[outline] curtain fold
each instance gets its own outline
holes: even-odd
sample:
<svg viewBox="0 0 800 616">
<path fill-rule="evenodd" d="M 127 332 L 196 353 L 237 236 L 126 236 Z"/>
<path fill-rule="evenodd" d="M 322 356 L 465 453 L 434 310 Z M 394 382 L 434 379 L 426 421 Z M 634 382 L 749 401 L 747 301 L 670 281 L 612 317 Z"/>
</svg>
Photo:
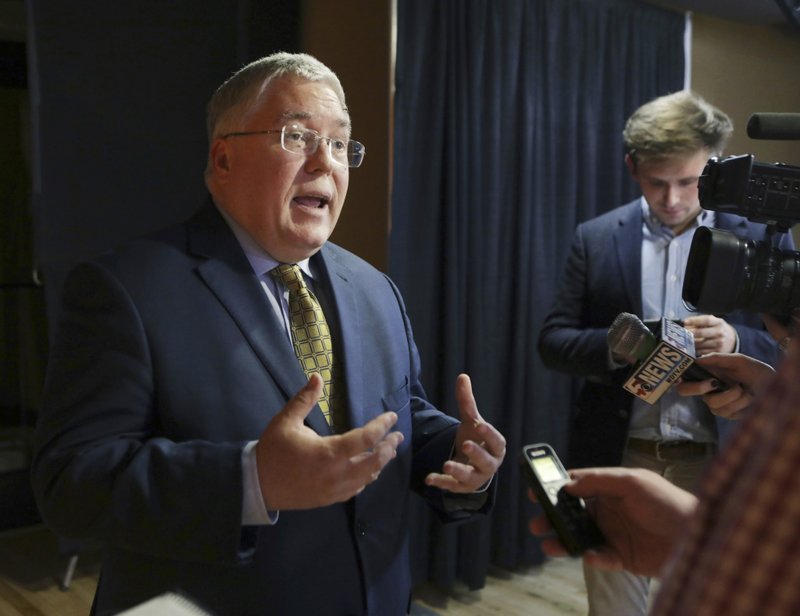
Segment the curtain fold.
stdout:
<svg viewBox="0 0 800 616">
<path fill-rule="evenodd" d="M 516 459 L 523 444 L 543 440 L 564 452 L 574 382 L 543 367 L 535 350 L 539 327 L 549 309 L 576 224 L 631 199 L 636 192 L 623 163 L 622 129 L 627 116 L 644 101 L 684 87 L 684 15 L 628 0 L 404 0 L 398 3 L 398 16 L 390 273 L 404 294 L 422 359 L 423 379 L 431 400 L 456 414 L 454 383 L 458 372 L 470 373 L 481 414 L 503 432 L 508 442 L 507 458 L 498 477 L 497 505 L 490 518 L 454 528 L 443 528 L 418 505 L 413 546 L 415 581 L 430 580 L 447 589 L 458 579 L 472 588 L 482 587 L 490 564 L 509 569 L 541 561 L 536 541 L 527 533 L 527 522 L 533 512 Z"/>
</svg>

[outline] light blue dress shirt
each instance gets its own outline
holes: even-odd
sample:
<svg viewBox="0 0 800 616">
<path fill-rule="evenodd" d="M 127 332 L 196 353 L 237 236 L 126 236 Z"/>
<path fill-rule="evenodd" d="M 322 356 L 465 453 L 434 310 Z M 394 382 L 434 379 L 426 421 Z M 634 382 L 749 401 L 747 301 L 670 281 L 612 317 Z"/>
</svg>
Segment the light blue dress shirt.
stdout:
<svg viewBox="0 0 800 616">
<path fill-rule="evenodd" d="M 641 256 L 643 321 L 659 321 L 663 316 L 672 320 L 681 320 L 693 314 L 682 302 L 682 293 L 684 274 L 694 233 L 699 226 L 713 226 L 715 221 L 714 212 L 702 210 L 690 227 L 678 236 L 662 224 L 651 212 L 646 200 L 641 198 L 643 239 Z M 651 405 L 639 399 L 634 399 L 628 437 L 652 440 L 690 440 L 698 442 L 717 442 L 716 424 L 711 413 L 699 397 L 682 397 L 671 387 L 655 404 Z"/>
</svg>

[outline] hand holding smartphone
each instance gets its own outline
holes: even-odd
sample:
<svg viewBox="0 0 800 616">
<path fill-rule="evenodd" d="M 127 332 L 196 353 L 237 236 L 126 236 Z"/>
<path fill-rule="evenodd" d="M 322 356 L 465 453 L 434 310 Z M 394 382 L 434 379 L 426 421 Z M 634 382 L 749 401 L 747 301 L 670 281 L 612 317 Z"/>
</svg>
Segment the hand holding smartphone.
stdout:
<svg viewBox="0 0 800 616">
<path fill-rule="evenodd" d="M 527 477 L 528 482 L 560 540 L 571 556 L 578 556 L 588 549 L 605 543 L 603 536 L 587 509 L 584 500 L 564 492 L 563 486 L 570 481 L 570 477 L 551 446 L 543 443 L 525 445 L 522 450 L 520 462 Z"/>
</svg>

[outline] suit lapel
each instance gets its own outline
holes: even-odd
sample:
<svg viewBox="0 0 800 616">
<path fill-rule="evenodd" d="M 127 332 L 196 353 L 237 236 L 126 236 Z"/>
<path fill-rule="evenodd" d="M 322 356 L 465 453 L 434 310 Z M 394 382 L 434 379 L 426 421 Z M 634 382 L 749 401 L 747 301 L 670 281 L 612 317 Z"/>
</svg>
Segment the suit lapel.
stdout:
<svg viewBox="0 0 800 616">
<path fill-rule="evenodd" d="M 363 425 L 367 419 L 364 414 L 363 393 L 364 362 L 361 341 L 370 334 L 361 330 L 359 312 L 352 272 L 329 246 L 325 245 L 315 257 L 315 266 L 329 286 L 329 300 L 324 308 L 326 315 L 335 314 L 338 332 L 338 340 L 335 344 L 339 355 L 337 361 L 344 372 L 344 378 L 347 391 L 347 403 L 349 414 L 350 426 L 355 428 Z"/>
<path fill-rule="evenodd" d="M 212 204 L 200 212 L 189 225 L 189 251 L 195 255 L 204 258 L 197 267 L 197 273 L 220 303 L 224 306 L 267 371 L 287 399 L 295 395 L 307 381 L 290 344 L 286 342 L 287 335 L 283 326 L 268 303 L 260 284 L 234 236 Z M 329 434 L 330 430 L 319 407 L 314 407 L 305 422 L 319 434 Z"/>
<path fill-rule="evenodd" d="M 613 233 L 613 239 L 617 256 L 621 280 L 630 305 L 634 306 L 636 314 L 642 314 L 641 287 L 641 250 L 642 238 L 640 206 L 638 200 L 621 214 L 616 228 Z"/>
</svg>

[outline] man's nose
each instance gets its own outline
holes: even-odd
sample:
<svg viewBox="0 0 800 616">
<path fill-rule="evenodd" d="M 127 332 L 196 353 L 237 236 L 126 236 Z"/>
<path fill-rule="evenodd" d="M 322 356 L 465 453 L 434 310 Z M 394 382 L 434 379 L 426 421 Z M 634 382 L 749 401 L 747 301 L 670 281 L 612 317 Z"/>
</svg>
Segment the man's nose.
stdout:
<svg viewBox="0 0 800 616">
<path fill-rule="evenodd" d="M 322 171 L 329 174 L 336 165 L 334 161 L 331 149 L 331 143 L 330 139 L 324 138 L 320 138 L 315 151 L 311 154 L 307 156 L 306 165 L 307 170 L 311 172 Z"/>
<path fill-rule="evenodd" d="M 665 194 L 664 199 L 665 203 L 668 207 L 679 203 L 680 199 L 680 191 L 676 187 L 672 186 L 667 186 L 665 189 Z"/>
</svg>

